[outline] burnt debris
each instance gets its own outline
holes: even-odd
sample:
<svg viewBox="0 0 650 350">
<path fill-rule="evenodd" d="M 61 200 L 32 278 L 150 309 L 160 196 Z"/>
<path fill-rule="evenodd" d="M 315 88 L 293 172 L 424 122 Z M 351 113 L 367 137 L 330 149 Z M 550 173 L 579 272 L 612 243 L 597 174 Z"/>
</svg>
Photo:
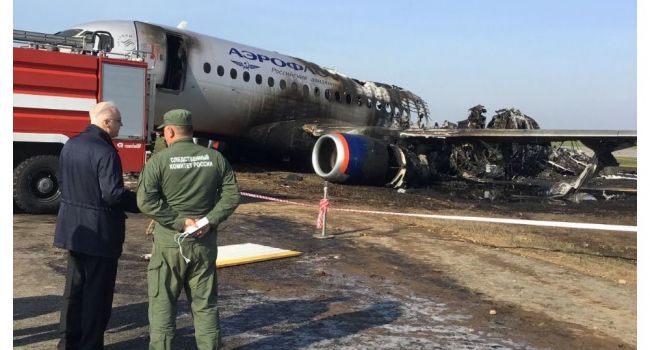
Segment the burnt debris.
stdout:
<svg viewBox="0 0 650 350">
<path fill-rule="evenodd" d="M 470 114 L 466 120 L 460 121 L 457 123 L 458 128 L 481 129 L 485 128 L 485 124 L 486 118 L 482 113 L 486 113 L 488 111 L 482 105 L 478 105 L 469 109 Z"/>
<path fill-rule="evenodd" d="M 485 132 L 486 137 L 457 137 L 473 129 L 498 131 L 503 129 L 526 130 L 536 130 L 540 128 L 536 120 L 514 108 L 496 110 L 495 114 L 486 125 L 486 109 L 481 104 L 468 109 L 469 113 L 467 118 L 456 123 L 444 121 L 439 131 L 447 133 L 457 133 L 456 137 L 405 138 L 400 145 L 407 155 L 409 162 L 407 174 L 399 185 L 403 187 L 430 184 L 437 180 L 444 181 L 459 179 L 482 183 L 491 182 L 511 182 L 523 184 L 544 180 L 548 183 L 554 183 L 546 194 L 551 197 L 562 197 L 574 192 L 606 165 L 596 156 L 588 155 L 577 147 L 567 148 L 560 144 L 554 145 L 547 141 L 528 139 L 519 139 L 489 138 L 496 133 Z"/>
<path fill-rule="evenodd" d="M 453 171 L 447 176 L 459 176 L 465 179 L 480 182 L 490 179 L 495 180 L 511 180 L 516 177 L 525 177 L 536 176 L 548 167 L 547 160 L 552 152 L 550 143 L 533 144 L 514 142 L 489 142 L 478 138 L 449 144 L 449 169 Z M 532 118 L 513 108 L 498 110 L 486 126 L 486 117 L 482 114 L 488 111 L 481 105 L 476 105 L 468 110 L 470 114 L 467 118 L 456 123 L 444 122 L 443 128 L 456 129 L 539 129 L 538 123 Z"/>
</svg>

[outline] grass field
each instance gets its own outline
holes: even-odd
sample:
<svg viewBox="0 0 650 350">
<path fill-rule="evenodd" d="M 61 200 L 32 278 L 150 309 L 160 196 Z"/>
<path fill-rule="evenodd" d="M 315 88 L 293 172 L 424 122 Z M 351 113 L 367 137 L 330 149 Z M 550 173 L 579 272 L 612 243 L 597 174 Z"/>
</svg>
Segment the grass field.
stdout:
<svg viewBox="0 0 650 350">
<path fill-rule="evenodd" d="M 636 168 L 637 166 L 637 147 L 636 146 L 628 148 L 613 153 L 615 157 L 619 163 L 621 167 L 625 167 Z M 552 147 L 562 147 L 572 149 L 579 149 L 589 154 L 594 154 L 591 150 L 579 141 L 574 141 L 570 142 L 552 142 Z"/>
<path fill-rule="evenodd" d="M 637 166 L 637 158 L 635 157 L 631 157 L 617 156 L 615 157 L 619 163 L 621 167 L 625 167 L 636 168 Z"/>
</svg>

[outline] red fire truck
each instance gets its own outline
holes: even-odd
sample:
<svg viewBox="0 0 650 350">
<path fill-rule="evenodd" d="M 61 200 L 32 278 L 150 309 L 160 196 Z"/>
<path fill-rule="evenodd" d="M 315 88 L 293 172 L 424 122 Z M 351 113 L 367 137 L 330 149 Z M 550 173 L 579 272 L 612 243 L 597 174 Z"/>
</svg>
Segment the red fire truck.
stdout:
<svg viewBox="0 0 650 350">
<path fill-rule="evenodd" d="M 65 142 L 82 131 L 90 122 L 88 110 L 99 101 L 113 101 L 121 111 L 123 125 L 118 136 L 113 141 L 122 159 L 122 164 L 124 172 L 140 172 L 145 160 L 145 148 L 154 119 L 149 116 L 154 93 L 148 84 L 149 78 L 146 63 L 138 57 L 108 58 L 103 55 L 113 47 L 113 38 L 106 32 L 88 33 L 83 39 L 14 30 L 13 67 L 13 120 L 14 202 L 17 207 L 29 213 L 51 213 L 57 210 L 61 194 L 57 181 L 58 157 Z"/>
</svg>

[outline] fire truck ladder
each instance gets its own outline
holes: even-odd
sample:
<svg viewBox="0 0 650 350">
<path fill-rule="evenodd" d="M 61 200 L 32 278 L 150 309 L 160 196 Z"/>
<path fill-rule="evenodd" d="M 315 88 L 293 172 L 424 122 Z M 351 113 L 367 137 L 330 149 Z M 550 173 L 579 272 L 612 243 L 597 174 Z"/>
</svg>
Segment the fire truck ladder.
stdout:
<svg viewBox="0 0 650 350">
<path fill-rule="evenodd" d="M 77 52 L 100 52 L 98 51 L 110 52 L 114 46 L 114 41 L 109 32 L 104 31 L 86 32 L 82 36 L 78 37 L 63 36 L 43 33 L 18 30 L 13 29 L 13 38 L 14 42 L 22 42 L 27 43 L 31 46 L 37 46 L 41 45 L 47 49 L 55 49 L 61 47 L 65 47 Z"/>
</svg>

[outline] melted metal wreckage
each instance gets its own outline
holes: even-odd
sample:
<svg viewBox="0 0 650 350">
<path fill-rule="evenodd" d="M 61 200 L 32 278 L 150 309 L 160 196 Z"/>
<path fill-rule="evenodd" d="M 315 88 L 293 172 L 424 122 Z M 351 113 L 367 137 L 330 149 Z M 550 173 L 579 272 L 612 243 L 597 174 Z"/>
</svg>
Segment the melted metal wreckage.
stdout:
<svg viewBox="0 0 650 350">
<path fill-rule="evenodd" d="M 469 109 L 469 116 L 464 120 L 454 123 L 446 121 L 439 127 L 429 128 L 428 112 L 420 114 L 421 118 L 414 124 L 412 120 L 393 121 L 393 125 L 407 126 L 406 128 L 366 127 L 349 127 L 323 128 L 316 125 L 304 125 L 303 130 L 315 136 L 330 136 L 331 144 L 325 143 L 326 137 L 321 137 L 314 147 L 312 162 L 317 173 L 322 176 L 341 168 L 339 158 L 334 157 L 335 150 L 326 151 L 340 146 L 338 141 L 344 138 L 352 150 L 356 138 L 363 138 L 367 150 L 374 162 L 366 161 L 363 166 L 365 180 L 397 187 L 414 187 L 430 185 L 434 181 L 459 179 L 484 183 L 503 181 L 523 184 L 532 179 L 545 179 L 555 183 L 547 192 L 548 197 L 559 198 L 572 194 L 604 167 L 619 165 L 610 152 L 636 145 L 636 133 L 628 131 L 541 130 L 535 120 L 516 109 L 500 109 L 486 124 L 485 107 L 478 105 Z M 579 150 L 552 146 L 551 141 L 576 141 L 580 141 L 595 153 L 592 157 Z M 316 165 L 333 164 L 324 171 Z M 387 172 L 375 171 L 387 163 Z M 566 182 L 566 176 L 571 176 L 572 180 Z"/>
</svg>

